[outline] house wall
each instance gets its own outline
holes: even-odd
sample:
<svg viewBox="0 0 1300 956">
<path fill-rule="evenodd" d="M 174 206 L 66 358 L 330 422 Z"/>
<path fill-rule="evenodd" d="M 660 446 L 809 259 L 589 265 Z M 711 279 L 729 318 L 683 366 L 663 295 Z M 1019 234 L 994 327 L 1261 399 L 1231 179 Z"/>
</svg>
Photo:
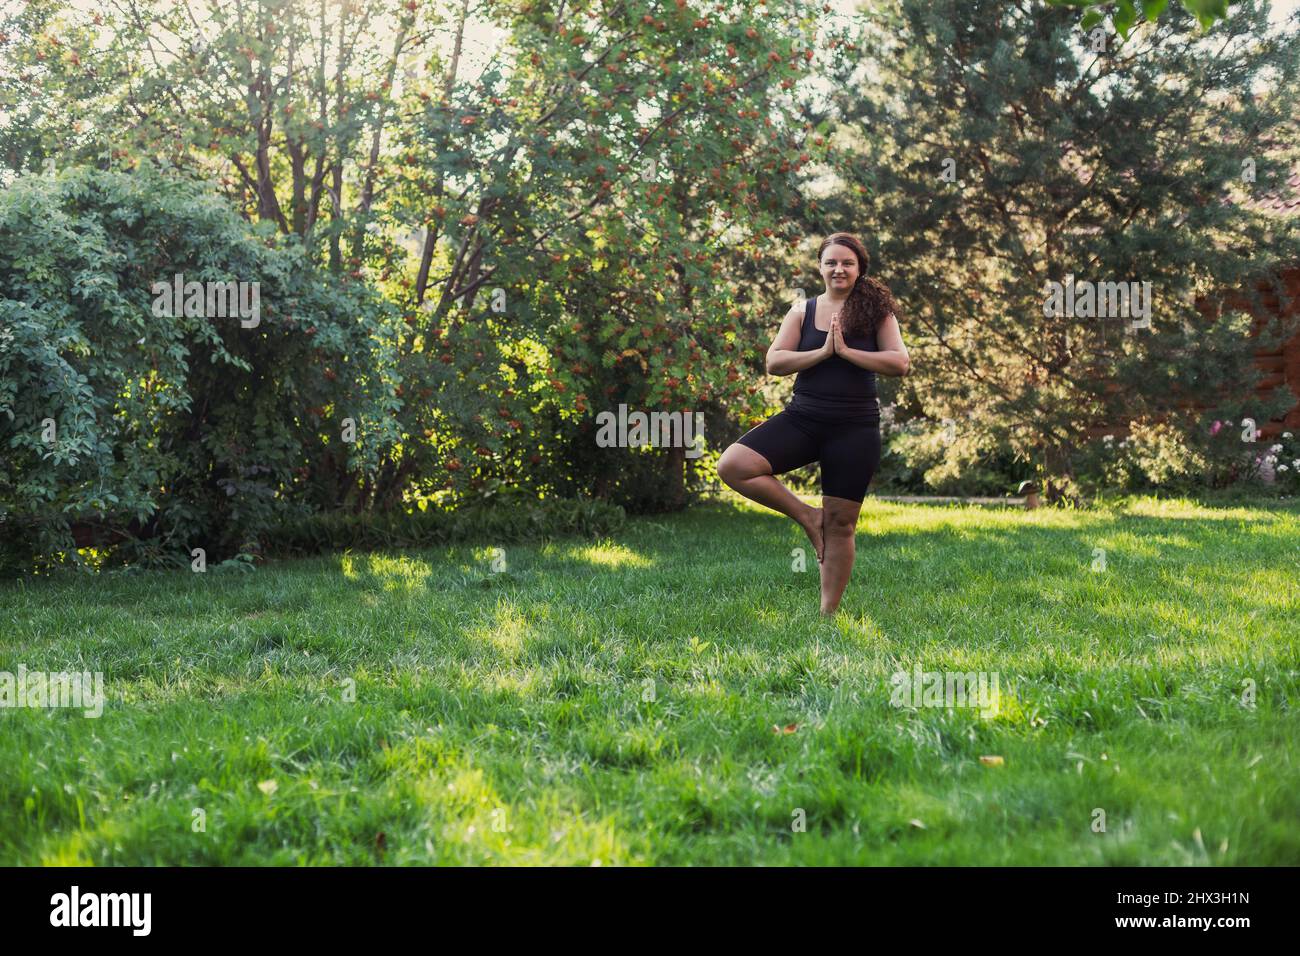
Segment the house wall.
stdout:
<svg viewBox="0 0 1300 956">
<path fill-rule="evenodd" d="M 1272 420 L 1258 423 L 1261 441 L 1277 437 L 1281 432 L 1300 429 L 1300 330 L 1276 349 L 1258 349 L 1255 353 L 1255 364 L 1263 377 L 1255 392 L 1256 397 L 1267 399 L 1277 388 L 1289 392 L 1292 402 L 1290 409 Z M 1262 309 L 1251 309 L 1244 296 L 1232 296 L 1224 299 L 1224 307 L 1248 312 L 1255 317 L 1250 334 L 1256 337 L 1267 323 L 1300 315 L 1300 267 L 1284 270 L 1281 277 L 1285 290 L 1285 298 L 1281 298 L 1261 285 Z"/>
</svg>

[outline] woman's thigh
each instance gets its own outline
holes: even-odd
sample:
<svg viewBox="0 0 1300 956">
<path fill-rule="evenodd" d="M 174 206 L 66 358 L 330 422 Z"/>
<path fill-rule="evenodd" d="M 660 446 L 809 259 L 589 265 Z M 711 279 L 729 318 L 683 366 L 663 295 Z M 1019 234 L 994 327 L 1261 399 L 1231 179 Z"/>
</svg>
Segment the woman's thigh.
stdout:
<svg viewBox="0 0 1300 956">
<path fill-rule="evenodd" d="M 762 455 L 771 465 L 773 476 L 810 464 L 819 458 L 820 443 L 816 435 L 809 432 L 791 412 L 784 410 L 751 429 L 738 439 L 738 443 Z"/>
<path fill-rule="evenodd" d="M 878 425 L 840 425 L 833 429 L 823 442 L 820 452 L 822 495 L 862 502 L 881 459 L 881 433 Z"/>
</svg>

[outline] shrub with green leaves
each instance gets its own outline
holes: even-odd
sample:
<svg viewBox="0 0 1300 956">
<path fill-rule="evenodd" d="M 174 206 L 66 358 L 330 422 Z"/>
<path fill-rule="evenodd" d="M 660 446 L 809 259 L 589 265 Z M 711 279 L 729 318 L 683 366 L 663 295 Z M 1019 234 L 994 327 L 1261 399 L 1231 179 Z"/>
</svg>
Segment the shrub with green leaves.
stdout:
<svg viewBox="0 0 1300 956">
<path fill-rule="evenodd" d="M 588 498 L 553 498 L 542 500 L 514 494 L 502 508 L 496 503 L 473 503 L 453 511 L 431 508 L 358 514 L 330 512 L 289 520 L 278 526 L 270 538 L 270 553 L 280 557 L 350 549 L 367 550 L 426 547 L 473 540 L 500 544 L 549 539 L 562 536 L 602 537 L 618 533 L 625 527 L 626 513 L 622 506 Z"/>
<path fill-rule="evenodd" d="M 77 559 L 75 546 L 94 545 L 114 560 L 188 563 L 192 548 L 203 548 L 210 559 L 256 549 L 257 538 L 285 514 L 345 505 L 383 451 L 398 441 L 391 327 L 397 318 L 362 284 L 335 280 L 311 265 L 294 241 L 248 224 L 205 186 L 147 168 L 131 174 L 76 167 L 55 177 L 22 176 L 0 195 L 0 487 L 0 511 L 5 543 L 0 563 L 18 569 Z M 179 274 L 185 283 L 248 283 L 242 311 L 214 310 L 211 296 L 168 303 L 160 293 Z"/>
<path fill-rule="evenodd" d="M 881 430 L 886 442 L 882 454 L 881 467 L 872 487 L 879 493 L 899 493 L 978 495 L 996 496 L 1013 493 L 1020 482 L 1032 476 L 1032 466 L 1027 460 L 1019 460 L 970 426 L 966 420 L 931 422 L 920 418 L 894 425 L 887 425 Z"/>
</svg>

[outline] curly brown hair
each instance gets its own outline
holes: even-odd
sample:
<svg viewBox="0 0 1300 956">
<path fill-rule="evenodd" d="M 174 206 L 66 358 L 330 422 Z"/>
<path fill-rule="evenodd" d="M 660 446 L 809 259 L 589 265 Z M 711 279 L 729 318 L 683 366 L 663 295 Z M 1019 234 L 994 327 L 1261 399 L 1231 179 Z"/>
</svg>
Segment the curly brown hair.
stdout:
<svg viewBox="0 0 1300 956">
<path fill-rule="evenodd" d="M 865 336 L 871 334 L 886 317 L 892 313 L 902 323 L 902 313 L 892 293 L 884 283 L 866 274 L 870 259 L 864 244 L 854 235 L 846 232 L 837 232 L 825 238 L 818 249 L 818 263 L 826 248 L 831 245 L 842 245 L 852 249 L 858 260 L 858 275 L 845 303 L 842 315 L 843 331 L 845 335 Z"/>
</svg>

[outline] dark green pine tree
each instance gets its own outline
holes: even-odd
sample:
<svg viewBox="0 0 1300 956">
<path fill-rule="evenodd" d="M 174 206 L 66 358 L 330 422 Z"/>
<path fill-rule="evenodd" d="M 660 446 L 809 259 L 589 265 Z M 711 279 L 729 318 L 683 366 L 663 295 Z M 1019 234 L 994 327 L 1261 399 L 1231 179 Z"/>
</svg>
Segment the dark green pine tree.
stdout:
<svg viewBox="0 0 1300 956">
<path fill-rule="evenodd" d="M 948 472 L 999 451 L 1033 463 L 1054 491 L 1071 486 L 1079 447 L 1102 427 L 1124 427 L 1133 421 L 1166 421 L 1191 437 L 1212 417 L 1269 419 L 1287 400 L 1255 401 L 1253 352 L 1294 332 L 1294 323 L 1275 322 L 1252 340 L 1249 316 L 1224 309 L 1204 316 L 1196 300 L 1277 283 L 1276 269 L 1300 263 L 1296 220 L 1262 215 L 1232 200 L 1281 188 L 1295 160 L 1300 35 L 1268 32 L 1267 9 L 1246 1 L 1204 35 L 1193 17 L 1177 6 L 1135 29 L 1125 43 L 1104 26 L 1085 33 L 1076 11 L 1001 0 L 887 0 L 868 7 L 864 78 L 848 85 L 842 109 L 862 159 L 840 167 L 862 204 L 844 212 L 874 247 L 873 269 L 899 296 L 914 372 L 900 385 L 899 402 L 904 415 L 949 420 Z M 1084 283 L 1137 283 L 1125 316 L 1117 286 L 1089 309 Z M 1051 282 L 1061 283 L 1061 315 L 1054 314 Z M 1075 282 L 1073 309 L 1063 285 Z"/>
</svg>

